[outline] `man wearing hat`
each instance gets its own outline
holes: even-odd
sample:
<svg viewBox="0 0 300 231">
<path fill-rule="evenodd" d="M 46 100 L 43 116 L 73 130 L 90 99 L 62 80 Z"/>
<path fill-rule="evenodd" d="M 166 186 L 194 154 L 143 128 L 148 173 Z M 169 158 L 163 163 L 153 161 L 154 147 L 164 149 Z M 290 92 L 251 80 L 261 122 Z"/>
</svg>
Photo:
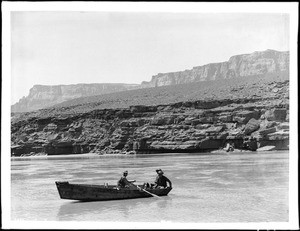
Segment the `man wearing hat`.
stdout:
<svg viewBox="0 0 300 231">
<path fill-rule="evenodd" d="M 132 185 L 132 182 L 135 182 L 135 180 L 131 181 L 127 180 L 128 171 L 124 171 L 123 174 L 123 175 L 118 182 L 118 187 L 124 188 L 126 187 L 130 187 L 128 186 Z"/>
<path fill-rule="evenodd" d="M 172 184 L 170 180 L 165 176 L 162 174 L 164 174 L 162 170 L 161 169 L 157 169 L 156 171 L 158 175 L 156 178 L 155 182 L 153 183 L 155 183 L 154 188 L 161 187 L 161 188 L 165 188 L 167 187 L 167 183 L 170 185 L 168 186 L 172 188 Z"/>
</svg>

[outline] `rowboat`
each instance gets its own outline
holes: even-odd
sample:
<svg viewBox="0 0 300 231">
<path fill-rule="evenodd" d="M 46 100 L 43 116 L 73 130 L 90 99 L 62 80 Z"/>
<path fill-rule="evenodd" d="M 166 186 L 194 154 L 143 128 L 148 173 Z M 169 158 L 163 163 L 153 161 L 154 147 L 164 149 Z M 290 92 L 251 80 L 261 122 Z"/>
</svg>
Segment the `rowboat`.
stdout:
<svg viewBox="0 0 300 231">
<path fill-rule="evenodd" d="M 165 196 L 173 189 L 169 187 L 165 188 L 155 188 L 151 189 L 147 188 L 147 190 L 143 189 L 141 185 L 135 187 L 123 188 L 119 188 L 115 185 L 100 185 L 78 184 L 72 184 L 66 181 L 63 182 L 55 181 L 61 199 L 65 199 L 85 201 L 96 201 L 115 200 L 128 199 L 141 198 L 145 198 L 155 196 Z"/>
</svg>

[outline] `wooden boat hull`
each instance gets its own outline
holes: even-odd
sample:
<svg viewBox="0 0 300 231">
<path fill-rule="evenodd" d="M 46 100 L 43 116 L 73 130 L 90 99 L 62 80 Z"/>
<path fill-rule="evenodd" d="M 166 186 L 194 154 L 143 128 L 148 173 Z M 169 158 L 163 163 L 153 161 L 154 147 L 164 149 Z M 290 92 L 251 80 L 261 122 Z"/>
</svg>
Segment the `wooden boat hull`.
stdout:
<svg viewBox="0 0 300 231">
<path fill-rule="evenodd" d="M 152 197 L 150 194 L 137 188 L 121 188 L 119 189 L 115 186 L 94 185 L 82 184 L 71 184 L 68 182 L 55 182 L 61 199 L 65 199 L 85 201 L 96 201 L 115 200 L 128 199 L 141 198 Z M 165 188 L 163 189 L 147 189 L 147 191 L 158 196 L 166 196 L 173 188 Z"/>
</svg>

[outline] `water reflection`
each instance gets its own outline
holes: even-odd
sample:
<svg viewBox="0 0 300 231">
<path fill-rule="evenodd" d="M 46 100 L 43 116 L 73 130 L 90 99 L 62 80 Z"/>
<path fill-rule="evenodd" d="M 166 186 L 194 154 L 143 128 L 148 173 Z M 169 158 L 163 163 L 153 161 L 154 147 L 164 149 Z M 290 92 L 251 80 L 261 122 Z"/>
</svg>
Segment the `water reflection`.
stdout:
<svg viewBox="0 0 300 231">
<path fill-rule="evenodd" d="M 102 220 L 116 221 L 116 219 L 120 220 L 127 220 L 131 218 L 130 214 L 138 212 L 138 208 L 141 208 L 143 211 L 145 208 L 159 209 L 166 209 L 172 202 L 172 198 L 169 196 L 165 196 L 160 198 L 143 198 L 135 199 L 119 200 L 105 201 L 85 202 L 75 201 L 67 202 L 61 205 L 58 212 L 57 217 L 58 220 L 81 220 L 86 217 L 92 215 L 90 220 L 95 220 L 96 216 L 97 217 Z"/>
</svg>

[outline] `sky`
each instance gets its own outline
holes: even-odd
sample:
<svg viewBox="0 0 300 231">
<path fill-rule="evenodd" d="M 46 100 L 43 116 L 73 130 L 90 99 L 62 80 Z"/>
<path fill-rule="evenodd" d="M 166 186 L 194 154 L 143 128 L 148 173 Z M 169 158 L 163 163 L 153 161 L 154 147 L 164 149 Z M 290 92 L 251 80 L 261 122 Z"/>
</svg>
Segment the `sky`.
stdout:
<svg viewBox="0 0 300 231">
<path fill-rule="evenodd" d="M 37 84 L 50 85 L 86 83 L 134 83 L 139 84 L 143 81 L 150 81 L 154 74 L 181 71 L 210 63 L 227 61 L 231 56 L 241 54 L 270 49 L 285 51 L 289 50 L 289 14 L 275 13 L 203 13 L 139 12 L 44 11 L 13 11 L 11 15 L 11 100 L 13 104 L 29 94 L 29 89 Z"/>
</svg>

